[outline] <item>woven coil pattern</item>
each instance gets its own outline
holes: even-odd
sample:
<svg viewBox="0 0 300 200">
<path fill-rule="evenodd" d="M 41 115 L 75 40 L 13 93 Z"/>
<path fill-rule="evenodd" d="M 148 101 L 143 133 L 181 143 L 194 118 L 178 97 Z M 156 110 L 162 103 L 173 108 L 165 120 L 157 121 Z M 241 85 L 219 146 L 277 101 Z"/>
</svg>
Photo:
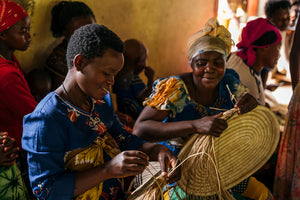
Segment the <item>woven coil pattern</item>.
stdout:
<svg viewBox="0 0 300 200">
<path fill-rule="evenodd" d="M 204 152 L 198 156 L 187 160 L 182 166 L 182 176 L 178 184 L 188 195 L 202 196 L 219 195 L 223 194 L 222 190 L 231 188 L 250 176 L 263 166 L 271 156 L 275 150 L 279 141 L 280 134 L 279 125 L 275 116 L 268 108 L 262 106 L 258 106 L 253 110 L 245 114 L 241 115 L 234 114 L 228 121 L 228 128 L 223 132 L 219 138 L 195 134 L 186 144 L 178 156 L 181 161 L 191 155 L 201 152 Z"/>
</svg>

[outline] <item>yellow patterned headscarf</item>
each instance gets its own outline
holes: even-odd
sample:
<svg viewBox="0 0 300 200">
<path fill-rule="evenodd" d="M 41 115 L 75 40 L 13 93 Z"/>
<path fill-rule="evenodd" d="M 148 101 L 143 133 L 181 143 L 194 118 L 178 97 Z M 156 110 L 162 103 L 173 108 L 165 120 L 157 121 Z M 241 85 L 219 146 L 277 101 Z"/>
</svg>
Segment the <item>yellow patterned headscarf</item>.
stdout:
<svg viewBox="0 0 300 200">
<path fill-rule="evenodd" d="M 207 51 L 215 51 L 225 55 L 226 56 L 228 56 L 231 50 L 231 46 L 233 45 L 233 41 L 231 38 L 231 33 L 222 25 L 220 25 L 216 18 L 212 17 L 214 18 L 210 18 L 204 26 L 203 29 L 197 32 L 192 36 L 190 38 L 187 45 L 188 54 L 188 58 L 191 63 L 192 59 L 200 53 Z"/>
</svg>

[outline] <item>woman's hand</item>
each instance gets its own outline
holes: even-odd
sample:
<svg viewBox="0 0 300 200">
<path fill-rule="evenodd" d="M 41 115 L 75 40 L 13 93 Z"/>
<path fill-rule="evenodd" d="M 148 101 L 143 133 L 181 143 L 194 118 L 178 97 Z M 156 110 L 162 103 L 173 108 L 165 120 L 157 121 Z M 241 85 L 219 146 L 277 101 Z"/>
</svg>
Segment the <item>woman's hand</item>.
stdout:
<svg viewBox="0 0 300 200">
<path fill-rule="evenodd" d="M 147 153 L 150 157 L 151 162 L 152 161 L 157 161 L 160 163 L 161 171 L 161 175 L 166 178 L 167 183 L 172 183 L 180 179 L 181 175 L 181 168 L 179 167 L 177 168 L 176 167 L 178 163 L 177 161 L 178 161 L 177 157 L 165 146 L 159 144 L 151 143 L 144 143 L 141 148 L 140 150 Z M 177 170 L 175 170 L 170 173 L 169 173 L 171 169 L 176 169 Z"/>
<path fill-rule="evenodd" d="M 18 155 L 17 153 L 19 149 L 18 147 L 14 147 L 14 143 L 15 141 L 14 139 L 9 137 L 7 132 L 0 132 L 0 166 L 10 166 L 14 164 L 15 163 L 15 159 L 19 156 Z"/>
<path fill-rule="evenodd" d="M 181 178 L 181 167 L 177 167 L 177 166 L 179 163 L 179 161 L 171 151 L 166 147 L 162 145 L 159 146 L 161 147 L 156 147 L 160 149 L 160 150 L 158 154 L 158 161 L 159 161 L 162 173 L 161 174 L 166 180 L 169 184 L 173 183 L 177 181 Z M 173 170 L 174 168 L 174 172 Z"/>
<path fill-rule="evenodd" d="M 143 172 L 148 165 L 149 163 L 149 159 L 148 155 L 141 151 L 137 151 L 131 150 L 133 151 L 124 151 L 119 154 L 109 161 L 104 164 L 105 167 L 107 172 L 111 178 L 121 178 L 129 176 L 134 176 Z"/>
<path fill-rule="evenodd" d="M 200 119 L 194 120 L 192 122 L 192 126 L 196 129 L 196 133 L 207 135 L 211 135 L 217 137 L 221 136 L 220 135 L 227 127 L 228 126 L 226 120 L 220 118 L 223 114 L 224 113 L 220 113 L 214 116 L 207 116 Z"/>
<path fill-rule="evenodd" d="M 237 102 L 235 106 L 233 107 L 238 108 L 239 108 L 239 114 L 247 113 L 248 112 L 252 110 L 258 105 L 259 105 L 258 101 L 250 94 L 246 92 L 242 94 L 237 100 Z"/>
</svg>

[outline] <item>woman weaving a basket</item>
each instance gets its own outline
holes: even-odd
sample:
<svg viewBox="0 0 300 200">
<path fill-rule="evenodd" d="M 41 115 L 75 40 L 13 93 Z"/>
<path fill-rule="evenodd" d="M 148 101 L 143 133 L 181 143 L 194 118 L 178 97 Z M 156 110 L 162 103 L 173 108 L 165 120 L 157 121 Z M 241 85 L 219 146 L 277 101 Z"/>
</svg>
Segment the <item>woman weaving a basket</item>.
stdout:
<svg viewBox="0 0 300 200">
<path fill-rule="evenodd" d="M 153 92 L 149 98 L 144 102 L 145 107 L 136 122 L 133 132 L 136 135 L 148 141 L 159 141 L 170 149 L 177 155 L 192 134 L 211 135 L 217 137 L 227 128 L 227 121 L 221 118 L 222 112 L 234 108 L 241 114 L 248 112 L 255 108 L 259 103 L 248 93 L 246 88 L 240 83 L 238 74 L 233 70 L 225 68 L 226 59 L 231 50 L 232 42 L 230 32 L 223 26 L 221 26 L 215 18 L 211 18 L 205 25 L 203 29 L 192 36 L 188 44 L 188 57 L 192 72 L 160 79 L 156 81 L 153 86 Z M 252 199 L 272 199 L 272 195 L 268 189 L 254 178 L 246 178 L 245 180 L 230 189 L 228 194 L 230 199 L 234 199 L 230 195 L 242 198 L 246 197 Z M 192 199 L 187 192 L 187 189 L 182 189 L 180 185 L 172 188 L 163 195 L 169 199 Z M 224 198 L 224 194 L 220 195 Z"/>
</svg>

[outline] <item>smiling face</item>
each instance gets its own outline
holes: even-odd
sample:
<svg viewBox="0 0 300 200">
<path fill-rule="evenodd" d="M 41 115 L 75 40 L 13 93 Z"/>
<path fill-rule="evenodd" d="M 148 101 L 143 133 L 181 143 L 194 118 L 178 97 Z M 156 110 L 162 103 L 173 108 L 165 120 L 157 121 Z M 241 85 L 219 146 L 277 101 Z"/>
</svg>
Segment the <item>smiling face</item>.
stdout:
<svg viewBox="0 0 300 200">
<path fill-rule="evenodd" d="M 99 100 L 103 98 L 107 94 L 111 87 L 114 83 L 114 78 L 119 71 L 120 71 L 123 66 L 124 61 L 123 54 L 112 49 L 107 49 L 102 57 L 96 57 L 88 61 L 84 67 L 80 70 L 76 70 L 76 76 L 77 82 L 82 91 L 88 96 Z"/>
<path fill-rule="evenodd" d="M 22 19 L 14 25 L 1 33 L 1 39 L 3 39 L 4 40 L 7 47 L 13 50 L 18 50 L 25 51 L 30 45 L 31 40 L 30 29 L 30 20 L 29 16 L 26 16 L 26 17 Z"/>
<path fill-rule="evenodd" d="M 215 88 L 221 80 L 223 78 L 225 71 L 225 56 L 220 53 L 213 51 L 209 51 L 201 53 L 200 54 L 194 57 L 191 63 L 192 71 L 193 69 L 193 77 L 194 83 L 198 88 L 215 89 Z"/>
</svg>

